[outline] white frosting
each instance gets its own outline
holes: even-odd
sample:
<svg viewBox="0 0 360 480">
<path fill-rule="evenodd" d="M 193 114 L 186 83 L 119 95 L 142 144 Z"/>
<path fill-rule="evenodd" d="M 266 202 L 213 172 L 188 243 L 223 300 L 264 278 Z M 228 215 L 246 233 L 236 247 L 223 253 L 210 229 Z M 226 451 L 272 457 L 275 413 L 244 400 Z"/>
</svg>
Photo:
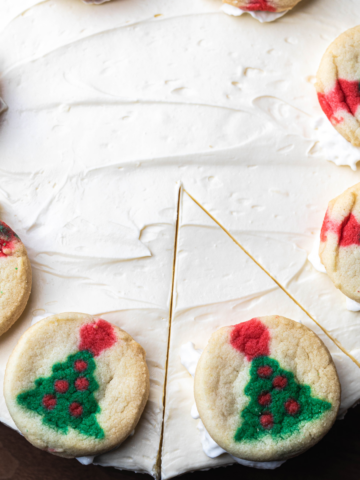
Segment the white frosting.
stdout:
<svg viewBox="0 0 360 480">
<path fill-rule="evenodd" d="M 85 465 L 89 465 L 93 463 L 95 457 L 93 456 L 85 456 L 83 457 L 77 457 L 77 459 L 81 464 Z"/>
<path fill-rule="evenodd" d="M 281 21 L 263 25 L 244 15 L 240 23 L 219 12 L 219 1 L 120 0 L 107 3 L 96 9 L 75 0 L 4 0 L 0 2 L 0 92 L 9 108 L 0 117 L 1 184 L 0 189 L 1 218 L 15 229 L 25 243 L 33 266 L 34 286 L 28 308 L 9 333 L 0 338 L 0 420 L 12 424 L 1 393 L 6 361 L 20 336 L 38 313 L 73 311 L 100 313 L 130 333 L 146 350 L 151 379 L 150 399 L 135 434 L 118 449 L 94 459 L 96 464 L 156 474 L 163 411 L 162 404 L 167 345 L 175 224 L 179 181 L 220 220 L 269 271 L 358 359 L 360 327 L 355 314 L 344 310 L 341 296 L 327 276 L 315 273 L 306 259 L 327 202 L 360 180 L 360 174 L 326 161 L 318 148 L 311 121 L 321 115 L 313 83 L 322 55 L 329 43 L 358 17 L 358 0 L 347 0 L 345 9 L 337 0 L 304 1 Z M 230 464 L 235 461 L 227 454 L 211 459 L 203 453 L 195 423 L 189 415 L 192 402 L 192 382 L 179 360 L 179 347 L 190 339 L 204 347 L 210 334 L 222 325 L 255 315 L 277 313 L 302 321 L 319 333 L 307 316 L 258 269 L 190 200 L 184 198 L 181 224 L 166 406 L 168 410 L 165 426 L 162 464 L 163 479 L 193 470 Z M 334 357 L 342 383 L 342 412 L 360 398 L 358 368 L 321 334 Z"/>
<path fill-rule="evenodd" d="M 192 342 L 189 342 L 181 346 L 180 355 L 180 359 L 182 364 L 187 370 L 192 377 L 194 377 L 196 369 L 202 350 L 196 350 Z M 211 437 L 201 420 L 200 420 L 197 427 L 200 433 L 201 442 L 204 453 L 210 458 L 215 458 L 226 453 L 226 450 L 222 449 Z M 232 458 L 238 463 L 250 467 L 261 469 L 275 469 L 282 465 L 286 461 L 262 462 L 255 462 L 242 459 L 231 455 Z M 197 419 L 200 417 L 195 403 L 191 410 L 191 414 L 192 418 Z"/>
<path fill-rule="evenodd" d="M 221 10 L 225 13 L 231 16 L 240 16 L 246 13 L 250 14 L 254 18 L 260 21 L 261 23 L 272 22 L 280 18 L 286 14 L 288 10 L 281 12 L 256 11 L 244 11 L 239 8 L 226 3 L 222 5 Z"/>
<path fill-rule="evenodd" d="M 320 241 L 320 231 L 316 238 L 311 251 L 308 257 L 308 259 L 316 270 L 322 273 L 327 274 L 326 270 L 324 266 L 321 261 L 319 253 Z M 346 300 L 346 309 L 353 312 L 357 312 L 360 311 L 360 303 L 353 300 L 344 295 Z"/>
<path fill-rule="evenodd" d="M 321 116 L 313 122 L 318 144 L 318 148 L 322 155 L 328 160 L 333 162 L 337 165 L 347 165 L 354 171 L 356 171 L 357 163 L 360 159 L 360 148 L 354 146 L 349 142 L 339 133 L 338 133 L 325 116 Z"/>
</svg>

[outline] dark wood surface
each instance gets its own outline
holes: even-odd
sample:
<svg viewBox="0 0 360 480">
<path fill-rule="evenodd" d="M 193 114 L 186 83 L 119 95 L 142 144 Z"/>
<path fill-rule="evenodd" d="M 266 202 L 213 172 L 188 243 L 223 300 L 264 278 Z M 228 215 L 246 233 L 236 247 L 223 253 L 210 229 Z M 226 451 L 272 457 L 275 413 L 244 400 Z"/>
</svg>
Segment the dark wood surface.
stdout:
<svg viewBox="0 0 360 480">
<path fill-rule="evenodd" d="M 227 480 L 237 479 L 246 480 L 296 480 L 300 479 L 313 480 L 360 480 L 360 406 L 350 410 L 344 420 L 338 421 L 330 432 L 320 443 L 304 454 L 287 462 L 281 467 L 274 471 L 263 471 L 244 467 L 239 465 L 203 472 L 199 472 L 183 475 L 181 480 L 203 480 L 211 478 L 221 478 L 226 475 Z M 0 424 L 0 480 L 86 480 L 127 479 L 150 480 L 150 476 L 95 466 L 83 466 L 76 461 L 59 458 L 35 448 L 16 432 Z"/>
</svg>

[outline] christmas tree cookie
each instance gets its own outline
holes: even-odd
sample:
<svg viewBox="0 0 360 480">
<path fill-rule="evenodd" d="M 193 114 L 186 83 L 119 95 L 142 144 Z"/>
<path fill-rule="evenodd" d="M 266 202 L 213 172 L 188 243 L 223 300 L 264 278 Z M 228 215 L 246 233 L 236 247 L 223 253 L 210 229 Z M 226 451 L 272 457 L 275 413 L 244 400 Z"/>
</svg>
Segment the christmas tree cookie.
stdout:
<svg viewBox="0 0 360 480">
<path fill-rule="evenodd" d="M 259 317 L 234 326 L 221 328 L 213 334 L 199 361 L 195 376 L 195 398 L 200 417 L 209 434 L 217 444 L 232 455 L 245 460 L 264 462 L 285 460 L 301 453 L 317 443 L 327 432 L 335 421 L 340 404 L 340 385 L 335 367 L 327 348 L 313 332 L 301 324 L 280 316 Z"/>
<path fill-rule="evenodd" d="M 32 282 L 32 277 L 31 268 L 25 247 L 18 236 L 4 222 L 0 221 L 0 336 L 8 330 L 16 321 L 25 309 L 30 294 Z"/>
<path fill-rule="evenodd" d="M 329 202 L 328 208 L 321 228 L 319 255 L 328 275 L 336 287 L 342 291 L 346 296 L 357 302 L 360 302 L 360 183 L 344 191 L 341 195 Z"/>
<path fill-rule="evenodd" d="M 8 362 L 5 375 L 4 388 L 5 399 L 11 416 L 21 432 L 34 446 L 61 456 L 70 457 L 97 455 L 120 445 L 135 428 L 143 411 L 149 395 L 149 374 L 145 359 L 145 351 L 126 332 L 102 319 L 82 314 L 66 313 L 46 318 L 33 326 L 21 337 Z"/>
<path fill-rule="evenodd" d="M 360 80 L 359 76 L 360 60 L 360 27 L 357 26 L 340 35 L 327 49 L 321 61 L 317 76 L 316 88 L 320 105 L 322 109 L 336 130 L 344 137 L 356 147 L 360 147 Z"/>
<path fill-rule="evenodd" d="M 252 12 L 256 11 L 275 12 L 283 12 L 291 9 L 298 4 L 301 0 L 223 0 L 223 3 L 229 4 L 240 9 L 244 11 Z"/>
</svg>

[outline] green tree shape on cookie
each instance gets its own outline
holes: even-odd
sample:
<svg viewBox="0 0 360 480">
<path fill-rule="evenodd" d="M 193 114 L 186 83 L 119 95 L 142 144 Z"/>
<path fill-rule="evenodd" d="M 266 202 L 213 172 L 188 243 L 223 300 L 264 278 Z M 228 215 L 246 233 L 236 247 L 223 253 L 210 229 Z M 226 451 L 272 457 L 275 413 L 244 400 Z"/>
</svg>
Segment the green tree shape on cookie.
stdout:
<svg viewBox="0 0 360 480">
<path fill-rule="evenodd" d="M 105 437 L 104 432 L 97 420 L 96 416 L 100 411 L 100 407 L 93 393 L 100 389 L 94 374 L 96 367 L 95 358 L 104 350 L 112 346 L 116 341 L 116 337 L 113 327 L 107 322 L 101 319 L 94 323 L 83 325 L 80 330 L 80 343 L 78 352 L 68 356 L 64 362 L 53 364 L 52 369 L 52 375 L 46 378 L 41 377 L 35 380 L 35 388 L 21 393 L 17 397 L 17 403 L 28 410 L 35 412 L 43 417 L 43 423 L 63 434 L 67 434 L 69 426 L 83 435 L 94 437 L 99 440 Z"/>
<path fill-rule="evenodd" d="M 278 361 L 269 357 L 256 357 L 252 362 L 250 373 L 250 380 L 245 389 L 245 394 L 250 397 L 250 402 L 241 414 L 242 422 L 235 435 L 235 441 L 244 441 L 257 440 L 269 434 L 273 437 L 283 439 L 299 431 L 301 426 L 306 422 L 310 422 L 319 417 L 325 412 L 331 408 L 331 403 L 311 396 L 311 388 L 307 385 L 301 385 L 296 381 L 292 372 L 282 369 Z"/>
<path fill-rule="evenodd" d="M 235 325 L 231 333 L 230 341 L 231 345 L 245 356 L 247 360 L 251 362 L 250 373 L 250 380 L 243 391 L 250 399 L 249 403 L 241 413 L 242 422 L 235 434 L 234 438 L 236 442 L 258 440 L 266 435 L 270 435 L 277 439 L 284 439 L 299 431 L 304 424 L 318 418 L 332 407 L 330 402 L 312 397 L 310 385 L 302 385 L 297 382 L 293 373 L 282 368 L 277 360 L 270 358 L 270 332 L 257 318 L 250 321 Z"/>
</svg>

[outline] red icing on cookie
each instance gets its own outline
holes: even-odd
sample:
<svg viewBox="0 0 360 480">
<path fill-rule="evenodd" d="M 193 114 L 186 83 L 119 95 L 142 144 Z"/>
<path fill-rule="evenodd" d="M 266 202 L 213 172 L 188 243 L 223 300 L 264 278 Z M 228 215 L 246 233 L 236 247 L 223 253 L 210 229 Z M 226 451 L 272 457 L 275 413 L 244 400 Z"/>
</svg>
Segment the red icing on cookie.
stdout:
<svg viewBox="0 0 360 480">
<path fill-rule="evenodd" d="M 80 330 L 80 341 L 79 350 L 87 350 L 91 352 L 94 356 L 98 356 L 103 351 L 113 346 L 116 342 L 116 336 L 115 331 L 111 324 L 102 319 L 98 319 L 95 323 L 91 323 L 83 325 Z"/>
<path fill-rule="evenodd" d="M 19 240 L 17 236 L 9 226 L 5 223 L 1 221 L 0 222 L 0 258 L 2 257 L 6 257 L 10 254 L 9 250 L 11 251 L 15 250 L 16 246 L 16 242 L 20 241 Z"/>
<path fill-rule="evenodd" d="M 83 408 L 82 405 L 77 402 L 72 402 L 69 408 L 70 414 L 76 417 L 77 417 L 81 416 L 83 412 Z"/>
<path fill-rule="evenodd" d="M 56 380 L 54 386 L 55 390 L 59 393 L 66 393 L 69 388 L 69 385 L 68 381 L 64 380 Z"/>
<path fill-rule="evenodd" d="M 293 415 L 297 414 L 300 408 L 300 407 L 299 403 L 295 400 L 293 399 L 289 399 L 285 404 L 285 408 L 288 414 Z"/>
<path fill-rule="evenodd" d="M 280 390 L 284 389 L 287 385 L 288 382 L 286 377 L 282 376 L 276 376 L 273 381 L 273 385 L 276 389 Z"/>
<path fill-rule="evenodd" d="M 354 245 L 360 245 L 360 224 L 352 213 L 348 217 L 346 217 L 340 226 L 340 234 L 339 245 L 343 247 Z"/>
<path fill-rule="evenodd" d="M 267 413 L 262 414 L 260 418 L 260 422 L 263 428 L 266 429 L 271 429 L 273 426 L 273 416 L 271 413 L 267 412 Z"/>
<path fill-rule="evenodd" d="M 270 354 L 269 347 L 270 335 L 269 330 L 257 319 L 255 318 L 251 320 L 234 326 L 230 335 L 230 342 L 233 347 L 245 355 L 248 361 L 250 361 L 259 356 L 267 356 Z"/>
<path fill-rule="evenodd" d="M 74 364 L 74 367 L 76 371 L 81 372 L 85 371 L 87 369 L 88 365 L 86 361 L 82 360 L 76 360 Z"/>
<path fill-rule="evenodd" d="M 241 10 L 248 11 L 263 11 L 276 12 L 276 8 L 270 5 L 267 1 L 268 0 L 250 0 L 250 2 L 245 6 L 241 7 Z"/>
<path fill-rule="evenodd" d="M 270 405 L 272 398 L 271 399 L 271 394 L 268 392 L 264 392 L 260 394 L 258 398 L 258 403 L 262 406 L 266 406 Z"/>
<path fill-rule="evenodd" d="M 273 372 L 273 369 L 269 366 L 261 366 L 263 367 L 259 367 L 257 371 L 258 376 L 262 378 L 267 378 L 271 376 Z"/>
<path fill-rule="evenodd" d="M 327 239 L 327 233 L 330 231 L 336 234 L 339 238 L 338 242 L 341 247 L 346 247 L 352 245 L 360 245 L 360 225 L 356 218 L 352 213 L 343 220 L 341 224 L 330 219 L 327 211 L 325 216 L 321 231 L 320 239 L 324 243 Z"/>
<path fill-rule="evenodd" d="M 56 406 L 57 402 L 56 398 L 52 395 L 50 394 L 48 394 L 44 396 L 42 402 L 44 407 L 48 410 L 53 410 Z"/>
<path fill-rule="evenodd" d="M 89 385 L 89 382 L 87 378 L 83 377 L 78 377 L 75 382 L 75 386 L 77 390 L 83 391 L 88 389 Z"/>
<path fill-rule="evenodd" d="M 322 109 L 332 124 L 336 125 L 342 122 L 343 118 L 338 115 L 338 112 L 344 111 L 355 116 L 355 115 L 360 104 L 360 97 L 359 82 L 355 81 L 350 81 L 343 79 L 338 79 L 334 88 L 326 94 L 322 93 L 318 93 L 319 102 Z"/>
</svg>

